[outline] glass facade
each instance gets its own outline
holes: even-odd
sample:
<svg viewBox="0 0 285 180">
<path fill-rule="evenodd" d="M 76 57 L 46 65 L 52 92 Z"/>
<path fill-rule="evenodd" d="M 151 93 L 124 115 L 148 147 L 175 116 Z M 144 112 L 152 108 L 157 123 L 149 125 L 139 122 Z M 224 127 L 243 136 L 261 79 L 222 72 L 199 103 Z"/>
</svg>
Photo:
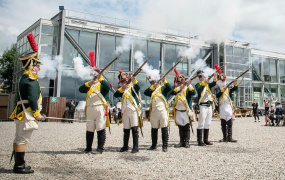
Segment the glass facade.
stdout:
<svg viewBox="0 0 285 180">
<path fill-rule="evenodd" d="M 239 79 L 239 88 L 238 92 L 234 94 L 235 102 L 237 107 L 251 107 L 252 99 L 257 99 L 260 106 L 263 105 L 263 101 L 264 97 L 268 97 L 268 93 L 265 93 L 264 86 L 268 87 L 274 97 L 280 97 L 284 99 L 285 89 L 285 60 L 253 54 L 251 54 L 251 50 L 247 48 L 237 47 L 234 45 L 228 45 L 220 44 L 220 55 L 216 61 L 219 61 L 220 65 L 227 63 L 225 70 L 229 82 L 249 68 L 251 64 L 255 67 L 256 73 L 250 72 L 246 74 L 243 80 Z M 122 44 L 123 34 L 107 33 L 97 30 L 73 28 L 72 26 L 67 26 L 65 30 L 69 33 L 74 41 L 78 45 L 77 47 L 71 42 L 67 36 L 63 36 L 62 68 L 61 73 L 60 96 L 67 98 L 68 103 L 70 99 L 74 99 L 77 104 L 80 101 L 85 100 L 86 94 L 79 92 L 78 88 L 87 81 L 74 76 L 68 76 L 65 74 L 75 74 L 73 60 L 76 57 L 80 57 L 79 48 L 88 56 L 88 51 L 95 51 L 95 55 L 96 66 L 103 68 L 118 55 L 114 54 L 118 48 Z M 134 57 L 135 51 L 141 51 L 145 56 L 145 60 L 148 56 L 153 55 L 149 63 L 154 69 L 158 69 L 162 74 L 166 73 L 181 57 L 178 52 L 183 48 L 187 48 L 187 44 L 151 39 L 140 39 L 139 37 L 133 41 L 129 50 L 124 51 L 121 56 L 112 66 L 110 72 L 104 75 L 107 80 L 112 83 L 115 90 L 118 88 L 118 69 L 132 73 L 137 70 L 139 66 Z M 34 35 L 40 51 L 40 58 L 47 56 L 54 56 L 58 54 L 58 50 L 59 30 L 57 25 L 55 26 L 37 23 L 39 24 L 33 26 L 30 30 Z M 203 58 L 212 50 L 211 47 L 203 47 L 194 59 L 186 59 L 177 66 L 177 70 L 188 77 L 194 70 L 193 64 L 199 59 Z M 54 80 L 47 77 L 40 77 L 40 82 L 43 97 L 50 96 L 56 96 L 55 90 L 57 85 L 57 79 Z M 144 90 L 150 86 L 145 73 L 141 72 L 137 77 L 141 87 L 141 101 L 144 108 L 148 107 L 151 99 L 143 94 Z M 26 36 L 22 36 L 22 38 L 18 38 L 17 45 L 17 49 L 18 55 L 32 51 L 28 42 Z M 16 82 L 22 73 L 21 62 L 16 61 L 13 91 L 15 92 Z M 109 92 L 110 104 L 113 106 L 120 100 L 113 97 L 113 92 Z M 174 71 L 165 79 L 173 86 Z M 213 67 L 213 55 L 206 60 L 207 66 Z M 88 60 L 83 58 L 84 67 L 89 65 Z M 265 84 L 261 83 L 260 77 L 264 78 Z M 192 83 L 194 85 L 199 81 L 196 78 Z M 279 81 L 281 85 L 278 85 Z"/>
</svg>

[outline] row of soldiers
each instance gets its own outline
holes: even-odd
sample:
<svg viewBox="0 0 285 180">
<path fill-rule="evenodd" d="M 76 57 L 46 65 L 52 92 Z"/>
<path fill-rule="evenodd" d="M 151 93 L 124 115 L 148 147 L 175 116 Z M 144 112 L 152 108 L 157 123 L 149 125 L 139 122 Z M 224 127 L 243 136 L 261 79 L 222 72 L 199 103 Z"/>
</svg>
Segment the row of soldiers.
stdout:
<svg viewBox="0 0 285 180">
<path fill-rule="evenodd" d="M 179 129 L 180 143 L 174 147 L 182 147 L 189 148 L 190 134 L 190 127 L 194 113 L 192 109 L 192 98 L 197 91 L 198 95 L 199 113 L 198 117 L 197 138 L 198 146 L 213 145 L 208 139 L 210 126 L 212 118 L 212 109 L 214 98 L 210 88 L 216 87 L 217 75 L 215 72 L 213 82 L 209 83 L 205 75 L 200 71 L 197 72 L 200 81 L 193 87 L 191 80 L 186 81 L 185 76 L 179 73 L 175 70 L 176 75 L 173 82 L 178 86 L 173 89 L 171 85 L 166 80 L 164 76 L 161 80 L 161 84 L 155 79 L 150 76 L 148 78 L 151 86 L 144 91 L 145 95 L 150 97 L 149 113 L 151 126 L 151 134 L 152 144 L 149 150 L 153 150 L 157 149 L 158 129 L 161 128 L 162 138 L 162 151 L 167 152 L 168 143 L 169 109 L 167 99 L 169 93 L 175 96 L 173 107 L 173 112 L 175 123 Z M 101 75 L 99 69 L 93 71 L 95 78 L 87 82 L 80 87 L 79 91 L 83 93 L 87 93 L 86 100 L 86 113 L 88 121 L 86 135 L 86 147 L 85 152 L 91 152 L 95 129 L 97 132 L 97 147 L 96 152 L 101 154 L 104 150 L 104 146 L 106 138 L 106 129 L 110 124 L 107 114 L 107 103 L 109 95 L 110 85 Z M 139 127 L 141 126 L 139 98 L 140 85 L 134 75 L 130 77 L 128 73 L 119 70 L 118 80 L 119 78 L 119 87 L 114 96 L 122 99 L 122 107 L 121 109 L 124 135 L 123 138 L 123 147 L 118 151 L 123 152 L 128 151 L 129 147 L 129 142 L 130 132 L 132 132 L 133 144 L 132 153 L 137 153 L 139 150 L 138 146 L 139 138 Z M 222 142 L 237 142 L 232 137 L 232 126 L 233 106 L 231 98 L 233 91 L 237 90 L 237 83 L 235 80 L 235 86 L 229 90 L 226 86 L 226 76 L 220 73 L 218 86 L 216 95 L 219 100 L 221 122 L 223 137 Z"/>
<path fill-rule="evenodd" d="M 179 127 L 180 142 L 175 147 L 182 147 L 189 148 L 190 132 L 191 121 L 193 120 L 192 99 L 196 92 L 198 93 L 199 114 L 198 116 L 197 139 L 199 146 L 213 145 L 208 138 L 212 116 L 213 96 L 211 90 L 216 84 L 218 76 L 215 72 L 213 82 L 208 83 L 208 80 L 202 72 L 198 72 L 199 82 L 193 87 L 191 80 L 186 80 L 184 75 L 175 71 L 176 75 L 173 82 L 178 86 L 173 89 L 163 76 L 161 83 L 152 77 L 148 77 L 151 86 L 144 91 L 145 95 L 150 97 L 151 100 L 149 108 L 151 127 L 151 134 L 152 144 L 149 150 L 157 150 L 158 129 L 161 128 L 162 136 L 162 148 L 163 152 L 167 152 L 168 144 L 169 109 L 167 101 L 167 94 L 175 95 L 173 106 L 175 124 Z M 29 33 L 28 38 L 34 52 L 23 55 L 19 59 L 23 64 L 24 73 L 19 82 L 16 107 L 10 117 L 16 123 L 16 129 L 11 160 L 14 155 L 15 162 L 13 172 L 16 173 L 26 174 L 35 172 L 31 168 L 25 164 L 25 155 L 26 145 L 29 141 L 33 132 L 37 127 L 32 120 L 42 120 L 43 118 L 40 113 L 42 96 L 37 74 L 40 70 L 41 62 L 38 57 L 37 48 L 33 35 Z M 95 129 L 97 133 L 97 147 L 96 152 L 101 154 L 104 150 L 104 146 L 106 138 L 106 127 L 110 126 L 110 122 L 108 114 L 108 99 L 111 86 L 102 76 L 99 68 L 94 68 L 93 72 L 94 78 L 82 85 L 79 89 L 80 92 L 87 93 L 86 98 L 86 114 L 88 121 L 86 124 L 86 147 L 85 152 L 91 152 Z M 119 71 L 118 77 L 120 86 L 113 96 L 122 99 L 122 108 L 121 109 L 124 135 L 123 136 L 123 147 L 118 151 L 123 152 L 128 151 L 130 134 L 132 131 L 133 143 L 132 153 L 139 153 L 139 129 L 142 125 L 140 117 L 140 104 L 138 96 L 140 89 L 139 83 L 135 76 L 129 76 L 127 72 Z M 226 86 L 224 75 L 219 75 L 217 99 L 219 99 L 220 114 L 223 136 L 222 142 L 236 142 L 232 137 L 232 123 L 233 107 L 231 99 L 232 94 L 237 88 L 237 82 L 235 81 L 235 87 L 229 90 Z"/>
</svg>

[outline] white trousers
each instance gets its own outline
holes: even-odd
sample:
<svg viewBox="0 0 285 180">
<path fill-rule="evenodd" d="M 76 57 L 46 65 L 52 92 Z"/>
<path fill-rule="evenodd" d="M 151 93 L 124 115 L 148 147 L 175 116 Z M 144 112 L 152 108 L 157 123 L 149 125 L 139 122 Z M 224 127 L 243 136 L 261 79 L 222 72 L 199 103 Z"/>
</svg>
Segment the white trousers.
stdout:
<svg viewBox="0 0 285 180">
<path fill-rule="evenodd" d="M 139 126 L 138 125 L 138 118 L 136 110 L 133 110 L 128 107 L 127 106 L 124 112 L 123 111 L 122 121 L 124 125 L 124 129 L 131 129 L 131 127 Z"/>
<path fill-rule="evenodd" d="M 91 120 L 92 121 L 88 121 L 86 124 L 87 131 L 92 132 L 94 132 L 96 128 L 96 131 L 98 131 L 102 130 L 106 128 L 106 123 L 107 117 L 105 115 L 105 110 L 104 105 L 97 105 L 93 106 L 87 106 L 87 120 Z"/>
<path fill-rule="evenodd" d="M 163 128 L 168 126 L 168 117 L 166 109 L 162 110 L 159 111 L 158 109 L 154 109 L 151 113 L 150 117 L 151 127 L 154 128 L 158 129 L 159 128 Z"/>
<path fill-rule="evenodd" d="M 233 111 L 231 105 L 227 103 L 223 103 L 220 107 L 220 119 L 223 119 L 227 121 L 231 119 L 232 119 L 233 113 Z"/>
<path fill-rule="evenodd" d="M 23 128 L 24 128 L 25 116 L 21 121 L 18 120 L 14 120 L 14 121 L 16 125 L 16 131 L 15 136 L 14 143 L 18 145 L 22 145 L 26 144 L 30 141 L 32 133 L 33 133 L 33 130 L 28 131 L 24 131 Z"/>
<path fill-rule="evenodd" d="M 209 129 L 211 123 L 212 117 L 212 109 L 211 105 L 210 107 L 200 105 L 199 108 L 200 108 L 200 112 L 198 118 L 198 125 L 197 129 Z"/>
<path fill-rule="evenodd" d="M 175 116 L 176 115 L 175 119 L 177 124 L 181 126 L 185 126 L 185 125 L 190 123 L 189 120 L 189 118 L 186 111 L 184 112 L 176 111 L 176 112 Z"/>
</svg>

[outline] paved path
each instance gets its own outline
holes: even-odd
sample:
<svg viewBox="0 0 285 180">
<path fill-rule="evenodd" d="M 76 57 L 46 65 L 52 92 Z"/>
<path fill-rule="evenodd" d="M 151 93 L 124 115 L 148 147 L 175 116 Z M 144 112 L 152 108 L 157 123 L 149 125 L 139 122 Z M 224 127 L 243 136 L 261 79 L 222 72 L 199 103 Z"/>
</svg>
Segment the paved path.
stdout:
<svg viewBox="0 0 285 180">
<path fill-rule="evenodd" d="M 264 126 L 263 117 L 261 117 L 262 122 L 254 122 L 253 118 L 237 118 L 234 122 L 233 130 L 234 138 L 238 140 L 238 143 L 219 143 L 218 140 L 222 138 L 221 128 L 219 120 L 213 120 L 211 126 L 209 139 L 215 144 L 212 146 L 202 147 L 198 147 L 196 141 L 196 132 L 197 122 L 194 123 L 195 136 L 191 135 L 190 149 L 172 147 L 179 142 L 178 129 L 171 121 L 171 129 L 169 143 L 170 146 L 167 153 L 161 152 L 161 133 L 159 130 L 159 149 L 156 151 L 151 151 L 145 150 L 151 145 L 150 130 L 150 122 L 144 122 L 144 139 L 140 134 L 140 152 L 136 154 L 131 154 L 130 152 L 120 153 L 116 151 L 122 146 L 123 132 L 123 126 L 111 125 L 112 134 L 107 133 L 107 139 L 104 153 L 100 155 L 82 153 L 85 147 L 85 123 L 76 122 L 72 124 L 65 123 L 45 122 L 40 122 L 40 129 L 33 134 L 32 141 L 28 146 L 26 156 L 26 161 L 36 172 L 30 175 L 21 175 L 13 174 L 11 169 L 13 165 L 9 163 L 15 128 L 14 122 L 0 122 L 1 143 L 0 150 L 0 179 L 115 179 L 222 179 L 285 179 L 285 127 L 272 127 Z M 94 139 L 93 148 L 95 149 L 97 145 L 96 135 Z M 130 146 L 132 146 L 132 138 L 130 138 Z"/>
</svg>

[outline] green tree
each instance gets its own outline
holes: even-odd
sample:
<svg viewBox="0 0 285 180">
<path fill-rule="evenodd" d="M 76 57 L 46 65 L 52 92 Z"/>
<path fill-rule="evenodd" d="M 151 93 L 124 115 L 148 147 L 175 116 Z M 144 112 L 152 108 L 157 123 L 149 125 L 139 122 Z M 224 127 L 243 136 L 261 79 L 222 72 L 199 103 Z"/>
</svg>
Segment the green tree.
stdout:
<svg viewBox="0 0 285 180">
<path fill-rule="evenodd" d="M 5 50 L 1 58 L 0 59 L 0 75 L 1 81 L 4 83 L 0 83 L 0 88 L 4 89 L 7 92 L 11 92 L 12 90 L 13 76 L 13 72 L 14 64 L 16 53 L 16 44 L 12 44 L 10 49 Z"/>
</svg>

